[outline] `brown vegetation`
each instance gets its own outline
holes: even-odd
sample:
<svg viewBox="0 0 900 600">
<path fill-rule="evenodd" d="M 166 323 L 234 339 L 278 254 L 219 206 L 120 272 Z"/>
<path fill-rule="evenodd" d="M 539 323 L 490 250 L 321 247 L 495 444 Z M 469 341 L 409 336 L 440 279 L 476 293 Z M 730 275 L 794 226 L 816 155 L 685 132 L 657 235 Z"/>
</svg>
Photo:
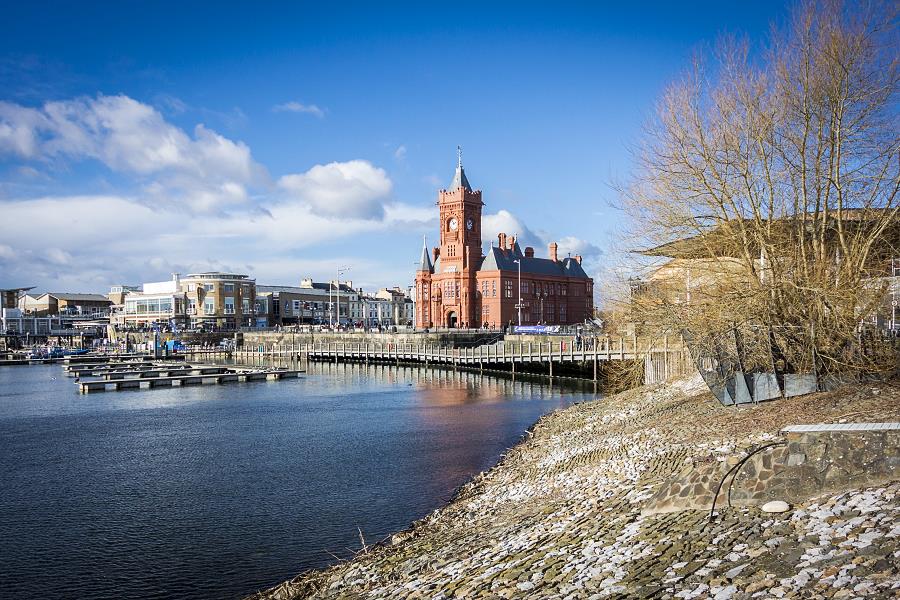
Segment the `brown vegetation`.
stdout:
<svg viewBox="0 0 900 600">
<path fill-rule="evenodd" d="M 746 45 L 731 41 L 721 44 L 711 62 L 697 60 L 689 74 L 668 89 L 648 130 L 637 176 L 624 194 L 628 208 L 650 251 L 644 254 L 680 259 L 679 277 L 654 280 L 633 297 L 637 321 L 689 333 L 710 346 L 724 332 L 743 337 L 750 367 L 766 367 L 779 360 L 798 372 L 892 371 L 897 365 L 896 345 L 866 343 L 863 322 L 884 303 L 890 258 L 900 256 L 900 133 L 898 113 L 898 49 L 896 4 L 849 6 L 836 2 L 810 2 L 799 6 L 786 29 L 773 33 L 772 44 L 761 60 L 753 57 Z"/>
</svg>

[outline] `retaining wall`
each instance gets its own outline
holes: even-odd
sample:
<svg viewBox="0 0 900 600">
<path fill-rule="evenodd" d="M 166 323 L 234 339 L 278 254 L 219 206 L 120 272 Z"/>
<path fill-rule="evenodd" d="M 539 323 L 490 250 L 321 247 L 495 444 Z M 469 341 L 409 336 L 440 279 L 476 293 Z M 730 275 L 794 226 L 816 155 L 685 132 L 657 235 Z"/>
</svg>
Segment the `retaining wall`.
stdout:
<svg viewBox="0 0 900 600">
<path fill-rule="evenodd" d="M 794 504 L 818 495 L 869 486 L 900 478 L 900 423 L 858 424 L 832 424 L 792 426 L 783 430 L 781 444 L 761 451 L 748 460 L 733 474 L 723 481 L 715 506 L 726 506 L 730 487 L 732 505 L 758 505 L 775 499 Z M 670 481 L 664 484 L 648 502 L 644 512 L 651 514 L 693 509 L 710 510 L 716 490 L 728 471 L 742 460 L 747 453 L 738 453 L 721 462 L 713 456 L 709 462 L 688 465 Z"/>
</svg>

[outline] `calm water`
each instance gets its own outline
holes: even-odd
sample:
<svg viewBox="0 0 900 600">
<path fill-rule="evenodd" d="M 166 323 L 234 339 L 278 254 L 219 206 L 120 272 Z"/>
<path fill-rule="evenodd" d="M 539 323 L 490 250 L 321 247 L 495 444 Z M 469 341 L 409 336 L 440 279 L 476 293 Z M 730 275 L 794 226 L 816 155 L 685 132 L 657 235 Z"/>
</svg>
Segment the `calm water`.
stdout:
<svg viewBox="0 0 900 600">
<path fill-rule="evenodd" d="M 542 413 L 594 396 L 531 383 L 441 371 L 345 365 L 314 365 L 305 379 L 218 386 L 79 394 L 60 366 L 0 367 L 0 598 L 235 598 L 277 583 L 304 569 L 323 566 L 359 547 L 357 527 L 362 529 L 368 542 L 379 540 L 444 503 L 472 475 L 491 466 Z"/>
</svg>

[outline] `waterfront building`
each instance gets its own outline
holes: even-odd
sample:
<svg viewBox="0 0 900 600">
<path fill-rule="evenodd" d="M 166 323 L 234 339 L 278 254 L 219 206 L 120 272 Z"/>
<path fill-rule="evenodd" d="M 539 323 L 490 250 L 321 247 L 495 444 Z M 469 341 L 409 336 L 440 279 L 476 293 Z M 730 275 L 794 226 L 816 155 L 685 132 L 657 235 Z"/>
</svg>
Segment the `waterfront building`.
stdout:
<svg viewBox="0 0 900 600">
<path fill-rule="evenodd" d="M 591 318 L 593 309 L 593 280 L 582 270 L 582 256 L 559 258 L 557 243 L 548 244 L 549 258 L 537 258 L 532 247 L 521 249 L 515 236 L 499 233 L 496 247 L 492 242 L 486 254 L 482 250 L 481 220 L 483 203 L 482 192 L 471 187 L 460 160 L 449 189 L 439 191 L 438 198 L 440 233 L 440 244 L 429 253 L 427 245 L 423 246 L 415 281 L 415 322 L 417 327 L 501 327 L 518 324 L 521 310 L 521 325 L 552 324 L 575 324 Z"/>
<path fill-rule="evenodd" d="M 106 296 L 112 303 L 109 316 L 110 324 L 116 327 L 123 327 L 125 324 L 125 298 L 128 293 L 140 293 L 142 290 L 141 286 L 133 285 L 112 285 Z"/>
<path fill-rule="evenodd" d="M 113 306 L 119 306 L 124 305 L 125 296 L 130 293 L 140 293 L 142 290 L 141 286 L 133 285 L 112 285 L 107 297 L 113 304 Z"/>
<path fill-rule="evenodd" d="M 44 337 L 54 336 L 60 339 L 70 338 L 86 334 L 95 335 L 107 326 L 110 302 L 103 296 L 95 294 L 52 293 L 29 295 L 27 292 L 34 288 L 12 288 L 0 290 L 0 335 L 22 338 L 23 336 Z"/>
<path fill-rule="evenodd" d="M 113 303 L 108 297 L 98 294 L 89 294 L 49 292 L 42 294 L 26 294 L 20 303 L 24 314 L 36 317 L 61 316 L 95 318 L 108 318 L 110 307 Z"/>
<path fill-rule="evenodd" d="M 415 320 L 415 304 L 408 294 L 398 287 L 392 288 L 381 288 L 374 296 L 376 311 L 376 318 L 379 325 L 404 326 L 413 325 Z"/>
<path fill-rule="evenodd" d="M 723 233 L 722 227 L 703 234 L 675 240 L 640 252 L 645 256 L 666 259 L 664 263 L 650 271 L 645 279 L 635 278 L 629 281 L 632 299 L 646 294 L 666 303 L 685 304 L 704 300 L 712 288 L 730 286 L 736 290 L 746 285 L 747 270 L 744 258 L 736 253 L 734 244 L 729 244 L 729 236 Z M 880 305 L 873 307 L 861 324 L 900 335 L 900 253 L 900 219 L 891 224 L 873 246 L 867 266 L 867 286 L 885 292 Z M 843 219 L 848 230 L 863 229 L 880 218 L 880 209 L 869 211 L 845 211 Z M 757 249 L 758 255 L 752 262 L 760 281 L 764 282 L 770 271 L 765 254 Z M 825 242 L 836 264 L 840 259 L 840 248 L 837 231 L 826 231 Z M 771 228 L 788 231 L 793 222 L 789 217 L 772 220 Z"/>
<path fill-rule="evenodd" d="M 341 326 L 365 327 L 384 326 L 404 326 L 414 321 L 414 303 L 399 287 L 383 288 L 374 294 L 367 294 L 361 289 L 354 289 L 352 281 L 313 282 L 310 278 L 301 279 L 300 286 L 275 286 L 261 285 L 257 287 L 256 327 L 295 325 L 331 325 L 338 321 Z"/>
<path fill-rule="evenodd" d="M 256 327 L 262 327 L 284 325 L 315 325 L 339 323 L 343 325 L 356 321 L 361 291 L 353 289 L 353 281 L 339 282 L 335 280 L 327 282 L 315 282 L 310 278 L 303 278 L 298 286 L 276 286 L 262 285 L 258 286 L 256 309 Z"/>
<path fill-rule="evenodd" d="M 206 272 L 181 276 L 175 273 L 169 281 L 144 283 L 140 292 L 130 291 L 124 295 L 124 309 L 123 323 L 128 327 L 137 326 L 161 325 L 175 328 L 197 328 L 221 330 L 233 330 L 239 327 L 255 325 L 256 300 L 256 283 L 246 275 L 217 272 Z"/>
</svg>

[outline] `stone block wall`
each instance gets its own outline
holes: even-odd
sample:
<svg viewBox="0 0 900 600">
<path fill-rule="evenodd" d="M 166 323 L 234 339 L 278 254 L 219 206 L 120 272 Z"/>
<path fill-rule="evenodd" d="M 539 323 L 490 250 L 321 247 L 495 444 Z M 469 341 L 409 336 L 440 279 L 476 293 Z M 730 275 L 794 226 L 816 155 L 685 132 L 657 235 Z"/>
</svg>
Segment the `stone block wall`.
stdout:
<svg viewBox="0 0 900 600">
<path fill-rule="evenodd" d="M 864 487 L 900 479 L 900 423 L 881 424 L 860 424 L 856 427 L 835 425 L 798 426 L 786 428 L 780 444 L 757 452 L 723 482 L 715 506 L 726 506 L 730 487 L 732 505 L 759 505 L 774 499 L 794 504 L 820 494 Z M 730 469 L 738 464 L 748 453 L 742 452 L 729 456 L 724 461 L 714 457 L 710 462 L 688 465 L 669 481 L 663 483 L 644 508 L 646 515 L 684 510 L 710 510 L 717 488 Z"/>
</svg>

